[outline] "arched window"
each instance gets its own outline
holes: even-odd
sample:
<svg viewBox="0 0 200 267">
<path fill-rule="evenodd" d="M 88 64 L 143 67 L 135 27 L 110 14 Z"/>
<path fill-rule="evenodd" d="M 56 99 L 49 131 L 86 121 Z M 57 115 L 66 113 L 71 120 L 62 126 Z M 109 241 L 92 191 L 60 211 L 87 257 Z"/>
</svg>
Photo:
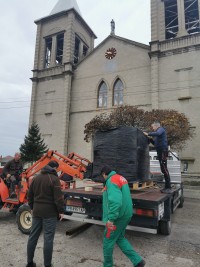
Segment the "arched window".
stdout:
<svg viewBox="0 0 200 267">
<path fill-rule="evenodd" d="M 106 82 L 102 82 L 99 87 L 98 96 L 98 107 L 107 107 L 107 87 L 105 83 Z"/>
<path fill-rule="evenodd" d="M 113 103 L 114 107 L 116 105 L 122 105 L 123 103 L 123 93 L 124 87 L 122 81 L 119 79 L 118 78 L 114 85 L 113 96 Z"/>
</svg>

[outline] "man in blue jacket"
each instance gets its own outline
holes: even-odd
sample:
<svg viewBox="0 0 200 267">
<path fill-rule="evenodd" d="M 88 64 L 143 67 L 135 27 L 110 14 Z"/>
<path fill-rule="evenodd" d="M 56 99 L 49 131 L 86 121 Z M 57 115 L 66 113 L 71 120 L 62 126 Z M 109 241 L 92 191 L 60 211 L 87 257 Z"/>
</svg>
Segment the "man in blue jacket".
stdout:
<svg viewBox="0 0 200 267">
<path fill-rule="evenodd" d="M 163 173 L 165 180 L 165 188 L 164 188 L 160 191 L 163 193 L 171 193 L 171 188 L 170 177 L 169 172 L 167 167 L 168 147 L 167 137 L 165 129 L 162 127 L 161 126 L 159 122 L 155 122 L 151 125 L 153 130 L 153 131 L 148 133 L 146 132 L 143 133 L 148 137 L 150 137 L 150 141 L 154 146 L 157 152 L 157 156 L 160 164 L 161 172 Z"/>
</svg>

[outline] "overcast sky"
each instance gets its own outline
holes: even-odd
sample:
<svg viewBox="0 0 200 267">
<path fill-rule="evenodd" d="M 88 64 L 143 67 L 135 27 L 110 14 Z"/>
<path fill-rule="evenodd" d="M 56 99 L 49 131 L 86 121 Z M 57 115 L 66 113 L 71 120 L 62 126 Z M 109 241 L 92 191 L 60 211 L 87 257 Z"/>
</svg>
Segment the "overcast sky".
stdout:
<svg viewBox="0 0 200 267">
<path fill-rule="evenodd" d="M 28 125 L 32 84 L 29 78 L 32 77 L 32 73 L 34 57 L 36 30 L 35 20 L 48 15 L 56 4 L 58 0 L 7 0 L 1 1 L 0 16 L 0 59 L 1 57 L 0 66 L 0 155 L 5 156 L 14 154 L 23 142 L 24 138 L 28 131 Z M 110 33 L 110 21 L 114 18 L 115 24 L 115 34 L 122 37 L 143 43 L 148 44 L 150 40 L 150 0 L 77 0 L 77 2 L 83 18 L 92 29 L 98 38 L 95 42 L 96 45 L 103 41 Z"/>
</svg>

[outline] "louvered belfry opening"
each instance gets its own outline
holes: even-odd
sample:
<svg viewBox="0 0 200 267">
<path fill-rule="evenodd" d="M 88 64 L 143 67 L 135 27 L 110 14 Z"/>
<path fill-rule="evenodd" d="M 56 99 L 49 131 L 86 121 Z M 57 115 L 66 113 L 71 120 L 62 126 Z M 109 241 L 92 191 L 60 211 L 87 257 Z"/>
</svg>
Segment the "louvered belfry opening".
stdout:
<svg viewBox="0 0 200 267">
<path fill-rule="evenodd" d="M 199 5 L 198 0 L 164 0 L 165 12 L 165 35 L 166 39 L 168 39 L 175 38 L 178 34 L 179 31 L 184 29 L 186 34 L 191 34 L 200 32 L 199 14 Z M 183 25 L 179 25 L 182 24 L 183 22 Z"/>
</svg>

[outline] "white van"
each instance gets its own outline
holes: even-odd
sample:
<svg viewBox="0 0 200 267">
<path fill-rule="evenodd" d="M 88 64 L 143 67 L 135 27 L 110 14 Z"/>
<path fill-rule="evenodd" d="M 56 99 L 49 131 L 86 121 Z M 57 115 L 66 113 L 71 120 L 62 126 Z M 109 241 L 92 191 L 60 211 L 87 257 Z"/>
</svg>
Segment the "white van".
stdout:
<svg viewBox="0 0 200 267">
<path fill-rule="evenodd" d="M 175 152 L 170 152 L 169 151 L 167 160 L 170 161 L 168 160 L 178 161 L 179 159 L 178 154 Z M 149 154 L 150 160 L 157 160 L 157 152 L 155 151 L 150 151 Z"/>
<path fill-rule="evenodd" d="M 168 161 L 167 159 L 167 164 L 170 175 L 171 181 L 174 182 L 181 182 L 181 163 L 176 152 L 169 152 Z M 152 178 L 159 178 L 163 179 L 163 174 L 161 173 L 159 161 L 157 159 L 157 152 L 155 151 L 151 151 L 149 152 L 150 162 L 150 171 Z"/>
</svg>

